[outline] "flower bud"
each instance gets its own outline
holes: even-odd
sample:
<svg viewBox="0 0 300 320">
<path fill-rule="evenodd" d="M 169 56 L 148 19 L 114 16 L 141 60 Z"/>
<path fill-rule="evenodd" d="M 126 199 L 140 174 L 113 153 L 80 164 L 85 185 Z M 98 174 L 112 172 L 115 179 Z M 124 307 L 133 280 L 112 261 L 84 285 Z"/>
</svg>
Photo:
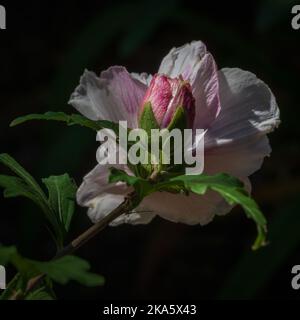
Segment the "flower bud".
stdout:
<svg viewBox="0 0 300 320">
<path fill-rule="evenodd" d="M 172 121 L 178 109 L 179 108 L 183 108 L 186 119 L 186 128 L 192 128 L 195 115 L 195 100 L 192 94 L 191 87 L 189 83 L 180 77 L 171 79 L 165 75 L 156 74 L 153 77 L 143 100 L 141 114 L 142 115 L 145 110 L 145 106 L 149 106 L 151 103 L 152 110 L 159 128 L 167 128 Z"/>
</svg>

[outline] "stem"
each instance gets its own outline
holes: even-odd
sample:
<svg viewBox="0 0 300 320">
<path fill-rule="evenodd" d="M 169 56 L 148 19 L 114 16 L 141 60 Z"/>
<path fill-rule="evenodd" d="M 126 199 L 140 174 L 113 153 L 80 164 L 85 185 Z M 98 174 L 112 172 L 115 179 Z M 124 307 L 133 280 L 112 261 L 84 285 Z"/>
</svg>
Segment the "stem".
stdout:
<svg viewBox="0 0 300 320">
<path fill-rule="evenodd" d="M 159 175 L 159 171 L 156 169 L 155 169 L 150 176 L 148 180 L 151 182 L 155 183 Z"/>
<path fill-rule="evenodd" d="M 65 256 L 71 254 L 95 236 L 106 227 L 114 220 L 121 215 L 130 212 L 133 208 L 133 204 L 137 194 L 133 193 L 129 194 L 125 199 L 120 205 L 101 220 L 88 229 L 76 238 L 68 245 L 63 248 L 64 249 L 59 250 L 53 259 L 54 260 Z M 18 293 L 14 294 L 10 299 L 15 300 L 21 299 L 25 295 L 27 294 L 39 285 L 42 280 L 45 276 L 45 274 L 41 274 L 29 280 L 24 294 Z"/>
<path fill-rule="evenodd" d="M 106 227 L 114 220 L 121 215 L 129 212 L 132 208 L 132 199 L 133 195 L 130 195 L 115 209 L 101 220 L 88 229 L 71 242 L 71 243 L 58 252 L 54 258 L 55 259 L 71 254 L 91 239 Z"/>
</svg>

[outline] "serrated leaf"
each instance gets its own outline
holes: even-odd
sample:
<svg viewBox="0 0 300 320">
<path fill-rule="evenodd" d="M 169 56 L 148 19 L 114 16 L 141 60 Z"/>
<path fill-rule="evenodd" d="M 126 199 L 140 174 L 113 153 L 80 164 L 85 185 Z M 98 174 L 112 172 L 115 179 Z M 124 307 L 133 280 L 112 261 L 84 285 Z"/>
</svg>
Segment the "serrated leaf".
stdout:
<svg viewBox="0 0 300 320">
<path fill-rule="evenodd" d="M 18 252 L 15 246 L 4 246 L 0 244 L 0 264 L 5 266 L 9 264 L 9 263 L 13 265 L 20 273 L 24 279 L 28 279 L 32 277 L 37 274 L 38 274 L 38 270 L 36 269 L 29 259 L 23 258 Z"/>
<path fill-rule="evenodd" d="M 205 174 L 197 175 L 183 175 L 171 178 L 156 184 L 152 184 L 147 180 L 139 177 L 126 175 L 128 174 L 124 171 L 112 168 L 110 173 L 109 182 L 113 182 L 122 181 L 133 187 L 139 196 L 139 202 L 141 202 L 143 198 L 151 193 L 158 191 L 171 191 L 177 193 L 181 191 L 190 191 L 200 195 L 202 195 L 206 193 L 208 189 L 218 192 L 230 205 L 234 205 L 238 204 L 242 206 L 248 218 L 253 219 L 257 226 L 258 235 L 253 246 L 254 250 L 266 244 L 266 219 L 256 203 L 245 190 L 242 182 L 236 178 L 227 174 L 223 173 L 210 176 Z"/>
<path fill-rule="evenodd" d="M 0 154 L 0 163 L 6 166 L 17 175 L 17 177 L 13 176 L 3 175 L 0 176 L 0 186 L 4 188 L 4 197 L 11 197 L 22 196 L 28 198 L 35 202 L 42 210 L 46 218 L 50 224 L 55 234 L 55 241 L 59 244 L 61 244 L 63 240 L 63 237 L 59 222 L 56 218 L 55 214 L 48 204 L 47 198 L 40 186 L 32 176 L 15 160 L 11 156 L 7 154 Z"/>
<path fill-rule="evenodd" d="M 86 261 L 78 257 L 74 256 L 67 256 L 48 262 L 34 262 L 35 266 L 42 272 L 48 275 L 52 279 L 57 282 L 61 284 L 65 284 L 72 280 L 76 281 L 81 284 L 87 286 L 98 286 L 104 284 L 104 279 L 102 276 L 89 272 L 90 264 Z"/>
<path fill-rule="evenodd" d="M 79 125 L 96 131 L 100 130 L 104 128 L 112 129 L 116 133 L 118 134 L 118 124 L 106 120 L 102 120 L 94 121 L 87 118 L 79 114 L 72 114 L 68 115 L 63 112 L 53 112 L 49 111 L 44 114 L 31 114 L 19 117 L 12 121 L 10 125 L 12 127 L 19 125 L 28 121 L 37 120 L 57 121 L 64 122 L 69 126 L 74 125 Z"/>
<path fill-rule="evenodd" d="M 44 209 L 44 204 L 41 200 L 38 194 L 35 193 L 22 179 L 14 176 L 2 175 L 0 175 L 0 187 L 4 188 L 3 194 L 5 198 L 18 197 L 20 196 L 23 197 L 30 199 L 43 209 Z"/>
<path fill-rule="evenodd" d="M 110 168 L 109 182 L 111 183 L 120 181 L 125 182 L 128 186 L 133 186 L 135 190 L 138 195 L 138 197 L 136 205 L 146 196 L 149 194 L 154 191 L 154 186 L 147 180 L 139 177 L 128 175 L 125 171 L 114 168 Z"/>
<path fill-rule="evenodd" d="M 39 185 L 33 177 L 15 160 L 8 154 L 0 154 L 0 162 L 9 168 L 27 184 L 33 190 L 39 195 L 41 199 L 46 199 L 45 195 L 43 191 L 40 187 Z"/>
<path fill-rule="evenodd" d="M 25 298 L 25 300 L 55 300 L 55 298 L 51 292 L 49 291 L 47 287 L 43 286 L 34 291 L 29 293 Z"/>
<path fill-rule="evenodd" d="M 9 283 L 6 288 L 2 293 L 0 296 L 0 300 L 9 300 L 9 299 L 13 294 L 14 292 L 18 291 L 21 287 L 20 283 L 22 283 L 21 275 L 19 273 L 14 276 L 14 277 Z"/>
<path fill-rule="evenodd" d="M 42 180 L 46 186 L 48 190 L 49 194 L 48 200 L 50 205 L 53 210 L 57 215 L 57 217 L 63 226 L 66 233 L 69 229 L 70 225 L 74 212 L 75 206 L 75 196 L 77 187 L 74 181 L 68 174 L 57 176 L 51 176 Z"/>
<path fill-rule="evenodd" d="M 258 231 L 258 235 L 252 249 L 256 249 L 265 244 L 266 220 L 255 201 L 251 198 L 243 187 L 243 183 L 239 180 L 227 174 L 222 173 L 211 176 L 203 175 L 188 175 L 180 176 L 170 179 L 171 182 L 176 182 L 183 183 L 185 187 L 195 193 L 202 195 L 206 192 L 208 188 L 217 192 L 231 205 L 238 204 L 242 206 L 247 216 L 256 222 Z"/>
<path fill-rule="evenodd" d="M 15 246 L 10 246 L 8 247 L 0 245 L 0 264 L 5 265 L 11 264 L 19 271 L 18 282 L 21 278 L 21 289 L 24 291 L 27 281 L 33 277 L 43 274 L 47 276 L 43 285 L 50 289 L 49 284 L 47 281 L 47 277 L 60 284 L 65 284 L 72 280 L 89 287 L 103 285 L 104 283 L 104 278 L 97 274 L 90 272 L 90 263 L 78 257 L 70 255 L 46 262 L 35 261 L 24 257 L 19 254 Z M 10 291 L 17 289 L 16 281 L 14 280 L 10 287 Z"/>
<path fill-rule="evenodd" d="M 109 182 L 111 183 L 120 181 L 124 182 L 128 185 L 133 185 L 131 186 L 138 184 L 141 180 L 145 180 L 143 179 L 135 176 L 129 175 L 124 171 L 112 167 L 110 170 Z"/>
</svg>

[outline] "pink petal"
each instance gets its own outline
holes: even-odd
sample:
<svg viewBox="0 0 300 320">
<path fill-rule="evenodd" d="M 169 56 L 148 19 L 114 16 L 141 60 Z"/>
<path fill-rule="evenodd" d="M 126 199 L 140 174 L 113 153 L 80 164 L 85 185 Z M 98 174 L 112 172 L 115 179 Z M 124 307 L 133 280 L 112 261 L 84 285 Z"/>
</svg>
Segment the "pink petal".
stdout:
<svg viewBox="0 0 300 320">
<path fill-rule="evenodd" d="M 221 110 L 221 107 L 219 95 L 219 83 L 218 76 L 217 67 L 213 58 L 209 53 L 204 56 L 199 65 L 198 71 L 191 80 L 191 84 L 193 89 L 193 95 L 196 101 L 196 113 L 194 123 L 194 129 L 204 129 L 208 128 L 213 121 L 217 118 Z"/>
<path fill-rule="evenodd" d="M 144 207 L 165 219 L 174 222 L 179 222 L 191 225 L 198 224 L 205 225 L 212 221 L 215 214 L 226 214 L 231 208 L 218 194 L 212 191 L 208 191 L 205 195 L 202 196 L 192 193 L 188 196 L 181 194 L 174 194 L 166 192 L 157 192 L 147 197 L 142 203 Z"/>
<path fill-rule="evenodd" d="M 147 86 L 147 88 L 150 84 L 152 77 L 152 75 L 150 74 L 148 74 L 144 72 L 139 74 L 140 73 L 136 73 L 132 72 L 131 75 L 134 79 L 136 79 Z"/>
<path fill-rule="evenodd" d="M 97 165 L 94 169 L 85 176 L 82 183 L 77 192 L 77 203 L 83 206 L 86 206 L 95 198 L 102 195 L 104 193 L 109 193 L 113 194 L 124 195 L 131 191 L 127 187 L 125 183 L 117 183 L 119 184 L 114 183 L 110 184 L 108 180 L 110 172 L 109 170 L 111 167 L 115 167 L 118 169 L 129 171 L 124 165 L 115 165 L 113 166 L 109 164 L 105 165 Z"/>
<path fill-rule="evenodd" d="M 186 81 L 187 79 L 193 78 L 193 74 L 197 72 L 199 63 L 204 56 L 207 52 L 206 47 L 203 42 L 199 41 L 194 41 L 177 48 L 173 48 L 162 61 L 159 69 L 158 73 L 167 75 L 172 78 L 176 78 L 182 75 Z"/>
<path fill-rule="evenodd" d="M 96 223 L 98 221 L 102 219 L 113 210 L 119 206 L 124 200 L 125 196 L 131 192 L 133 188 L 129 188 L 126 184 L 121 182 L 115 183 L 108 183 L 109 169 L 113 165 L 97 165 L 88 175 L 84 177 L 84 180 L 77 192 L 77 202 L 82 206 L 88 207 L 88 215 L 92 222 Z M 124 214 L 114 220 L 111 225 L 115 226 L 123 223 L 136 224 L 145 224 L 150 222 L 154 218 L 155 214 L 148 212 L 144 212 L 145 208 L 141 205 L 129 214 Z M 126 166 L 119 165 L 114 167 L 126 171 L 128 174 L 132 174 Z"/>
<path fill-rule="evenodd" d="M 194 128 L 202 129 L 206 129 L 210 124 L 218 115 L 220 111 L 219 91 L 218 84 L 217 68 L 214 60 L 211 54 L 206 50 L 206 46 L 200 41 L 196 41 L 178 48 L 173 48 L 163 60 L 159 69 L 159 73 L 165 74 L 171 77 L 179 77 L 180 74 L 184 79 L 189 81 L 192 87 L 192 92 L 196 100 L 196 115 L 194 123 Z"/>
<path fill-rule="evenodd" d="M 239 143 L 217 147 L 216 148 L 205 151 L 204 164 L 204 172 L 208 174 L 214 174 L 220 172 L 225 172 L 237 177 L 247 177 L 249 176 L 261 168 L 264 158 L 271 153 L 271 149 L 268 138 L 265 136 L 252 136 Z"/>
<path fill-rule="evenodd" d="M 161 124 L 164 117 L 167 111 L 170 101 L 172 98 L 172 89 L 171 84 L 169 78 L 163 75 L 155 74 L 151 81 L 148 89 L 144 97 L 142 104 L 143 105 L 148 102 L 151 102 L 152 109 L 156 119 L 159 124 Z"/>
<path fill-rule="evenodd" d="M 279 124 L 279 110 L 274 96 L 268 86 L 252 73 L 235 68 L 233 69 L 223 69 L 219 72 L 220 86 L 220 94 L 222 109 L 217 119 L 212 123 L 205 136 L 205 158 L 204 171 L 208 173 L 213 173 L 225 171 L 239 177 L 247 177 L 260 168 L 263 162 L 264 157 L 269 155 L 271 151 L 266 134 L 274 130 Z"/>
<path fill-rule="evenodd" d="M 91 202 L 87 213 L 92 222 L 95 223 L 101 220 L 124 201 L 124 195 L 120 195 L 105 193 L 103 193 Z M 143 208 L 139 206 L 139 207 L 134 210 L 129 214 L 124 214 L 118 217 L 110 223 L 110 226 L 117 226 L 123 224 L 130 224 L 135 225 L 142 224 L 146 224 L 150 223 L 155 216 L 155 214 L 148 212 L 144 212 Z"/>
<path fill-rule="evenodd" d="M 219 194 L 213 191 L 209 190 L 206 194 L 201 196 L 193 193 L 191 193 L 187 196 L 182 194 L 175 194 L 164 192 L 158 192 L 145 198 L 142 204 L 145 208 L 165 219 L 173 222 L 177 222 L 192 225 L 198 224 L 205 225 L 212 221 L 215 215 L 224 215 L 231 211 L 233 207 L 226 202 Z M 248 178 L 242 178 L 246 189 L 250 193 L 251 191 L 251 184 Z"/>
<path fill-rule="evenodd" d="M 120 120 L 127 120 L 130 127 L 137 127 L 137 119 L 139 107 L 147 88 L 146 85 L 130 75 L 124 67 L 116 66 L 103 71 L 98 78 L 93 72 L 85 71 L 80 80 L 80 84 L 71 96 L 69 103 L 85 116 L 93 120 L 98 120 L 102 119 L 117 122 Z"/>
</svg>

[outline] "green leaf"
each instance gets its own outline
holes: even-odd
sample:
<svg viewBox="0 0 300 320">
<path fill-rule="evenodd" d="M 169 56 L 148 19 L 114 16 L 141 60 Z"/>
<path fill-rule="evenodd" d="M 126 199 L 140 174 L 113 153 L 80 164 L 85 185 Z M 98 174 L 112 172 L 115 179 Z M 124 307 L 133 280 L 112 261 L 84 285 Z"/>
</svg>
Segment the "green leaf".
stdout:
<svg viewBox="0 0 300 320">
<path fill-rule="evenodd" d="M 63 242 L 63 236 L 59 221 L 57 219 L 54 212 L 48 204 L 48 200 L 44 192 L 34 178 L 15 160 L 11 156 L 7 154 L 0 154 L 0 162 L 6 166 L 17 175 L 17 177 L 13 176 L 3 175 L 0 176 L 0 186 L 4 188 L 4 197 L 14 197 L 21 196 L 26 197 L 30 199 L 38 205 L 42 210 L 46 218 L 50 224 L 55 234 L 55 240 L 58 244 Z"/>
<path fill-rule="evenodd" d="M 271 284 L 273 280 L 278 278 L 278 271 L 283 270 L 288 271 L 287 261 L 291 261 L 291 257 L 295 256 L 299 252 L 300 240 L 300 235 L 299 231 L 300 225 L 300 217 L 299 213 L 300 201 L 299 197 L 288 197 L 286 201 L 278 205 L 273 214 L 273 218 L 269 226 L 269 231 L 268 235 L 271 245 L 267 246 L 261 250 L 254 252 L 243 252 L 242 256 L 238 259 L 236 264 L 232 264 L 228 275 L 218 296 L 218 299 L 241 299 L 245 300 L 254 299 L 260 297 L 259 293 L 263 292 L 267 286 Z"/>
<path fill-rule="evenodd" d="M 22 257 L 18 252 L 15 246 L 2 246 L 0 243 L 0 265 L 6 265 L 11 264 L 19 271 L 9 283 L 5 291 L 4 290 L 0 297 L 0 300 L 8 300 L 13 295 L 18 292 L 22 295 L 22 292 L 24 292 L 27 286 L 28 281 L 33 277 L 41 273 L 36 267 L 33 261 Z M 43 282 L 43 292 L 49 295 L 51 294 L 51 289 L 50 285 L 52 281 L 46 278 Z M 35 296 L 35 299 L 42 299 L 42 292 L 41 287 L 32 293 L 30 293 L 27 299 L 32 300 Z M 54 296 L 53 292 L 51 296 Z"/>
<path fill-rule="evenodd" d="M 18 176 L 38 195 L 41 199 L 45 200 L 46 198 L 44 193 L 37 182 L 36 181 L 22 166 L 9 155 L 7 154 L 0 154 L 0 162 L 9 168 Z"/>
<path fill-rule="evenodd" d="M 17 252 L 16 248 L 13 246 L 4 246 L 0 244 L 0 265 L 6 266 L 9 263 L 13 257 Z"/>
<path fill-rule="evenodd" d="M 53 294 L 46 286 L 43 286 L 26 295 L 25 300 L 55 300 L 55 296 Z"/>
<path fill-rule="evenodd" d="M 70 255 L 46 262 L 35 261 L 24 257 L 19 254 L 15 246 L 7 247 L 0 245 L 0 264 L 5 266 L 10 263 L 19 271 L 23 286 L 22 289 L 24 289 L 24 284 L 30 279 L 40 274 L 44 274 L 54 281 L 61 284 L 65 284 L 72 280 L 76 281 L 81 284 L 87 286 L 98 286 L 104 284 L 104 278 L 101 276 L 90 272 L 90 263 L 78 257 Z"/>
<path fill-rule="evenodd" d="M 217 192 L 231 205 L 238 204 L 242 206 L 247 216 L 256 222 L 258 231 L 258 235 L 253 247 L 254 251 L 265 244 L 266 232 L 266 220 L 255 201 L 251 198 L 243 187 L 243 183 L 237 179 L 225 173 L 221 173 L 212 176 L 202 175 L 187 175 L 175 177 L 170 179 L 171 182 L 176 182 L 183 183 L 185 188 L 195 193 L 202 195 L 206 192 L 208 188 Z"/>
<path fill-rule="evenodd" d="M 104 128 L 111 129 L 118 135 L 118 124 L 106 120 L 102 120 L 94 121 L 87 118 L 79 114 L 72 114 L 68 115 L 63 112 L 51 112 L 51 111 L 44 114 L 31 114 L 19 117 L 12 121 L 10 125 L 12 127 L 19 125 L 28 121 L 37 120 L 41 120 L 56 121 L 65 122 L 68 126 L 75 125 L 79 125 L 96 131 L 100 130 Z"/>
<path fill-rule="evenodd" d="M 62 224 L 66 233 L 69 229 L 71 220 L 73 216 L 75 207 L 75 201 L 74 203 L 77 187 L 74 181 L 68 174 L 58 176 L 51 176 L 42 180 L 46 186 L 49 192 L 49 204 L 53 210 L 57 215 L 57 217 Z"/>
<path fill-rule="evenodd" d="M 34 264 L 41 272 L 46 274 L 53 280 L 61 284 L 65 284 L 72 280 L 74 280 L 83 285 L 88 286 L 98 286 L 104 284 L 104 279 L 102 276 L 89 272 L 90 264 L 86 261 L 78 257 L 74 256 L 67 256 L 48 262 L 34 262 Z"/>
<path fill-rule="evenodd" d="M 40 196 L 35 192 L 20 178 L 13 176 L 4 175 L 0 175 L 0 185 L 4 190 L 3 194 L 5 198 L 18 197 L 20 196 L 23 197 L 30 199 L 43 209 L 45 209 L 45 204 L 43 200 L 41 200 Z"/>
<path fill-rule="evenodd" d="M 243 183 L 235 177 L 222 173 L 210 176 L 205 174 L 197 175 L 184 175 L 168 178 L 164 181 L 154 184 L 147 180 L 136 176 L 130 176 L 124 171 L 112 168 L 110 173 L 109 182 L 113 182 L 122 181 L 133 187 L 138 195 L 138 201 L 136 205 L 140 203 L 144 197 L 154 192 L 164 191 L 169 192 L 178 193 L 182 191 L 187 192 L 191 191 L 197 194 L 202 195 L 206 193 L 208 189 L 218 192 L 230 205 L 234 205 L 238 204 L 242 206 L 248 218 L 253 219 L 257 226 L 258 235 L 255 242 L 252 247 L 254 250 L 266 244 L 266 219 L 256 203 L 249 195 L 245 189 Z"/>
<path fill-rule="evenodd" d="M 5 266 L 9 264 L 9 263 L 13 265 L 20 273 L 24 279 L 28 279 L 38 274 L 38 271 L 30 261 L 31 260 L 22 257 L 18 252 L 15 246 L 11 246 L 7 247 L 0 244 L 0 264 Z"/>
<path fill-rule="evenodd" d="M 144 179 L 134 176 L 128 175 L 125 171 L 117 169 L 112 167 L 110 170 L 109 182 L 111 183 L 120 181 L 124 182 L 128 185 L 134 186 L 135 185 L 139 183 L 140 183 L 141 180 L 144 181 Z"/>
<path fill-rule="evenodd" d="M 13 294 L 15 292 L 19 290 L 22 286 L 23 280 L 22 282 L 21 276 L 19 273 L 14 276 L 14 277 L 9 283 L 6 288 L 2 293 L 0 296 L 0 300 L 9 300 L 9 299 Z"/>
<path fill-rule="evenodd" d="M 154 190 L 154 185 L 151 184 L 148 180 L 138 177 L 129 175 L 124 171 L 115 168 L 111 168 L 110 171 L 109 182 L 111 183 L 120 181 L 125 182 L 128 186 L 133 186 L 138 196 L 137 202 L 134 204 L 136 205 L 140 203 L 144 197 L 153 192 Z"/>
<path fill-rule="evenodd" d="M 10 156 L 6 154 L 0 154 L 0 161 L 7 166 L 19 176 L 0 175 L 0 187 L 4 187 L 4 197 L 13 197 L 22 196 L 28 198 L 37 204 L 42 210 L 51 226 L 51 233 L 60 248 L 63 243 L 64 237 L 68 231 L 70 226 L 71 220 L 73 216 L 75 207 L 75 195 L 77 187 L 73 180 L 66 174 L 58 176 L 52 176 L 43 179 L 43 182 L 47 187 L 49 195 L 47 197 L 39 185 L 31 175 Z"/>
</svg>

